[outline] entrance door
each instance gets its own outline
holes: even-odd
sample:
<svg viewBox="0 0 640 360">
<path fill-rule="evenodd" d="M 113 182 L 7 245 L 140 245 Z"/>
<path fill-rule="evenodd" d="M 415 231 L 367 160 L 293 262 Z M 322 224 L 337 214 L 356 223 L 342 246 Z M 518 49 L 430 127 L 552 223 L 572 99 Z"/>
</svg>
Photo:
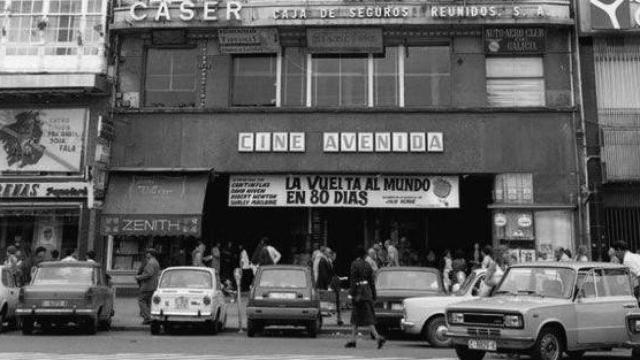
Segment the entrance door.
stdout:
<svg viewBox="0 0 640 360">
<path fill-rule="evenodd" d="M 336 273 L 340 276 L 349 276 L 350 265 L 353 260 L 354 249 L 358 246 L 363 246 L 364 242 L 364 228 L 363 221 L 364 211 L 357 209 L 332 209 L 327 211 L 327 237 L 328 239 L 327 244 L 337 255 L 335 266 Z"/>
</svg>

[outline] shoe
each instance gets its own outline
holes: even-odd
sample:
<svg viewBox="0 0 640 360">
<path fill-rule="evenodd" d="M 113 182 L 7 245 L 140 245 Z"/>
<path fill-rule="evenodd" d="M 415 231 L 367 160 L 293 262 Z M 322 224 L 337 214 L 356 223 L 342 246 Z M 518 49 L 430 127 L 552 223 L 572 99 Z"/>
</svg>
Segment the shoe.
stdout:
<svg viewBox="0 0 640 360">
<path fill-rule="evenodd" d="M 145 325 L 149 325 L 151 324 L 151 320 L 150 320 L 146 319 L 148 320 L 143 320 L 142 324 Z"/>
<path fill-rule="evenodd" d="M 356 348 L 356 342 L 354 341 L 350 341 L 345 344 L 345 348 Z"/>
<path fill-rule="evenodd" d="M 383 347 L 386 342 L 386 339 L 382 337 L 377 340 L 377 346 L 378 344 L 377 348 L 380 349 Z"/>
</svg>

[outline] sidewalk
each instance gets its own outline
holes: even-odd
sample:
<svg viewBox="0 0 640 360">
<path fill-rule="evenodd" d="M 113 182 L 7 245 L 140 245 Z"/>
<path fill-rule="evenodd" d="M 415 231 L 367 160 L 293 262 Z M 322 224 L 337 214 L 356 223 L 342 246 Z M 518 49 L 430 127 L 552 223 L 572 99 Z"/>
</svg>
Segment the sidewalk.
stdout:
<svg viewBox="0 0 640 360">
<path fill-rule="evenodd" d="M 142 324 L 142 320 L 139 314 L 139 310 L 136 297 L 117 297 L 114 304 L 115 310 L 115 315 L 112 321 L 112 325 L 111 329 L 114 331 L 137 330 L 149 330 L 148 326 Z M 335 314 L 330 317 L 324 317 L 321 333 L 342 333 L 350 331 L 349 324 L 351 313 L 349 309 L 342 312 L 342 318 L 345 323 L 343 326 L 338 326 Z M 226 330 L 238 330 L 239 326 L 238 307 L 236 302 L 227 304 L 227 315 Z M 247 299 L 243 296 L 241 312 L 243 328 L 246 328 L 246 307 Z"/>
</svg>

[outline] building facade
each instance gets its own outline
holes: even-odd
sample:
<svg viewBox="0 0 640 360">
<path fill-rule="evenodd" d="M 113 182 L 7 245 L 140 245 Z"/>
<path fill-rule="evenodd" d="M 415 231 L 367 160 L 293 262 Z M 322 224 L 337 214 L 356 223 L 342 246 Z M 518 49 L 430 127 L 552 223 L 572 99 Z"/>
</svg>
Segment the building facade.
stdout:
<svg viewBox="0 0 640 360">
<path fill-rule="evenodd" d="M 109 90 L 105 52 L 107 40 L 106 28 L 108 0 L 5 0 L 0 2 L 0 136 L 0 249 L 15 244 L 27 256 L 38 246 L 46 247 L 49 257 L 55 249 L 62 254 L 75 249 L 80 255 L 96 246 L 97 213 L 93 210 L 95 196 L 104 196 L 105 177 L 110 133 Z"/>
<path fill-rule="evenodd" d="M 153 246 L 160 250 L 161 265 L 187 263 L 198 238 L 210 245 L 230 241 L 243 244 L 250 254 L 260 237 L 268 236 L 286 260 L 314 243 L 330 245 L 338 254 L 338 273 L 346 274 L 353 248 L 391 239 L 412 250 L 408 262 L 420 262 L 428 252 L 460 249 L 469 254 L 475 244 L 509 245 L 513 255 L 526 262 L 557 247 L 573 248 L 581 242 L 579 163 L 574 131 L 580 122 L 574 98 L 572 35 L 574 23 L 570 1 L 357 1 L 181 1 L 173 2 L 116 1 L 110 41 L 115 55 L 114 139 L 110 181 L 100 223 L 109 268 L 116 282 L 131 285 L 145 247 Z"/>
<path fill-rule="evenodd" d="M 593 0 L 579 3 L 580 54 L 585 126 L 585 144 L 590 195 L 589 199 L 591 240 L 594 248 L 604 255 L 612 243 L 621 240 L 627 241 L 634 251 L 640 248 L 640 2 L 627 0 L 611 4 Z"/>
</svg>

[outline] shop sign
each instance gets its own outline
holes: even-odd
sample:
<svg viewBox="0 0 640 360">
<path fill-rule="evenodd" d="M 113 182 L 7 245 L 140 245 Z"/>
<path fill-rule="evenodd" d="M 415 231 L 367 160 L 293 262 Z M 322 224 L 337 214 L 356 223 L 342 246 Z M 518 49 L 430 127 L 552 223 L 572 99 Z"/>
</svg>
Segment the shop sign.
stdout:
<svg viewBox="0 0 640 360">
<path fill-rule="evenodd" d="M 328 28 L 323 29 L 307 29 L 307 47 L 310 53 L 382 53 L 384 50 L 382 28 Z"/>
<path fill-rule="evenodd" d="M 244 176 L 231 176 L 229 191 L 229 206 L 234 207 L 334 207 L 357 208 L 459 208 L 459 179 L 454 176 L 402 176 L 296 175 L 281 176 L 275 175 L 248 175 Z"/>
<path fill-rule="evenodd" d="M 280 50 L 279 38 L 277 29 L 236 28 L 232 29 L 219 29 L 218 32 L 220 48 L 221 53 L 226 54 L 266 53 L 276 53 Z"/>
<path fill-rule="evenodd" d="M 196 21 L 215 22 L 221 20 L 241 20 L 242 3 L 238 1 L 228 1 L 223 5 L 221 1 L 201 0 L 148 0 L 144 1 L 137 1 L 130 6 L 128 10 L 130 19 L 136 22 L 147 21 L 163 22 L 180 21 L 185 22 Z"/>
<path fill-rule="evenodd" d="M 523 214 L 518 217 L 517 222 L 518 226 L 522 228 L 528 228 L 532 226 L 532 218 L 530 215 L 526 214 Z"/>
<path fill-rule="evenodd" d="M 623 30 L 638 29 L 640 26 L 640 0 L 618 0 L 614 1 L 594 0 L 590 0 L 591 20 L 591 28 L 595 30 Z"/>
<path fill-rule="evenodd" d="M 103 215 L 101 222 L 101 231 L 102 235 L 139 235 L 162 236 L 177 236 L 181 235 L 194 236 L 200 236 L 201 230 L 201 219 L 199 215 Z"/>
<path fill-rule="evenodd" d="M 39 183 L 17 182 L 0 182 L 0 198 L 4 199 L 13 198 L 19 199 L 32 198 L 82 198 L 88 196 L 87 184 L 83 182 Z"/>
<path fill-rule="evenodd" d="M 493 27 L 484 29 L 484 34 L 485 52 L 489 54 L 519 54 L 542 53 L 545 51 L 546 31 L 544 28 L 510 27 Z"/>
<path fill-rule="evenodd" d="M 336 132 L 327 132 L 322 134 L 322 148 L 324 153 L 369 153 L 373 152 L 384 153 L 392 152 L 397 153 L 422 153 L 426 152 L 435 153 L 444 152 L 444 140 L 442 132 L 347 132 L 340 133 Z M 306 138 L 306 133 L 302 132 L 289 133 L 285 132 L 243 132 L 238 134 L 238 152 L 305 152 Z"/>
<path fill-rule="evenodd" d="M 496 213 L 494 216 L 494 222 L 495 226 L 499 227 L 503 227 L 507 225 L 507 218 L 505 214 L 501 213 Z"/>
<path fill-rule="evenodd" d="M 84 144 L 84 129 L 88 116 L 88 109 L 75 108 L 77 109 L 18 109 L 0 110 L 0 171 L 23 172 L 71 172 L 76 173 L 80 171 Z"/>
</svg>

